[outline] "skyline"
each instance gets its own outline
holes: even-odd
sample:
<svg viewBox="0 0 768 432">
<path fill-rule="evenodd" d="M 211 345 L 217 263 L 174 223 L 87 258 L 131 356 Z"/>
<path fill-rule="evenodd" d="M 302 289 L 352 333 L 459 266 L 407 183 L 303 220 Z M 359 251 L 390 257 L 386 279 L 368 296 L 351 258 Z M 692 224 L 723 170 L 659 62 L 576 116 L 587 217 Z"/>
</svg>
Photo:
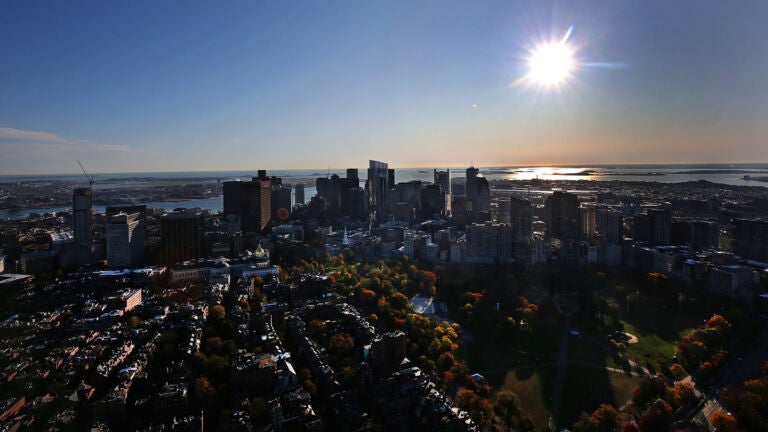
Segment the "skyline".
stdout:
<svg viewBox="0 0 768 432">
<path fill-rule="evenodd" d="M 0 174 L 78 173 L 78 158 L 93 173 L 292 169 L 361 166 L 369 159 L 384 160 L 397 167 L 494 166 L 768 162 L 762 121 L 767 114 L 768 45 L 761 41 L 768 4 L 756 1 L 729 4 L 710 2 L 583 2 L 575 4 L 488 1 L 477 4 L 442 2 L 379 4 L 278 4 L 134 3 L 130 4 L 14 2 L 0 18 L 0 55 L 9 66 L 0 78 Z M 557 89 L 515 84 L 526 72 L 526 58 L 535 44 L 562 38 L 568 31 L 578 65 L 569 80 Z"/>
</svg>

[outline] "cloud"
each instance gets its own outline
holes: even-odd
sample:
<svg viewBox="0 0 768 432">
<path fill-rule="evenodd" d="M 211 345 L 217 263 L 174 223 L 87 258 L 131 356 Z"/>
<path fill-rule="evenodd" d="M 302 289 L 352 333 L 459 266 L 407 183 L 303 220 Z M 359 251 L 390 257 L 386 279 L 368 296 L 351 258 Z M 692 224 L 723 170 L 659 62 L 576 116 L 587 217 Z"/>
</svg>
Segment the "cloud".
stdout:
<svg viewBox="0 0 768 432">
<path fill-rule="evenodd" d="M 4 127 L 0 127 L 0 141 L 12 141 L 35 142 L 43 142 L 58 143 L 67 142 L 68 140 L 60 136 L 51 133 L 39 131 L 31 131 Z"/>
</svg>

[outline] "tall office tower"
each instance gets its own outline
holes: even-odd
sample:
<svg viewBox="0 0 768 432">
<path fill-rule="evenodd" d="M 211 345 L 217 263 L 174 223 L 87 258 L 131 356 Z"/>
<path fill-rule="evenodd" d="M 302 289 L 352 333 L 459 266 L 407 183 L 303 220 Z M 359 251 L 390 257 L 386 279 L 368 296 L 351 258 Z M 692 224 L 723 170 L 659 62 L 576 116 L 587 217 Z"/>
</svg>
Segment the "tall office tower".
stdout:
<svg viewBox="0 0 768 432">
<path fill-rule="evenodd" d="M 88 188 L 76 188 L 73 194 L 73 227 L 75 244 L 74 249 L 75 263 L 76 267 L 80 267 L 88 265 L 92 263 L 93 237 L 93 219 L 91 211 L 92 207 L 92 189 Z"/>
<path fill-rule="evenodd" d="M 490 212 L 490 189 L 488 181 L 483 176 L 479 174 L 479 169 L 470 166 L 466 171 L 466 181 L 465 192 L 467 209 L 474 213 L 485 213 Z"/>
<path fill-rule="evenodd" d="M 393 188 L 396 183 L 395 178 L 395 169 L 387 169 L 388 184 L 389 188 Z"/>
<path fill-rule="evenodd" d="M 299 183 L 295 185 L 294 186 L 294 203 L 297 204 L 304 204 L 305 202 L 305 188 L 304 184 L 300 183 Z"/>
<path fill-rule="evenodd" d="M 109 267 L 114 268 L 119 268 L 132 267 L 137 265 L 137 250 L 141 250 L 143 256 L 143 242 L 139 244 L 136 234 L 139 229 L 140 219 L 140 213 L 118 213 L 108 217 L 106 229 L 107 239 L 107 262 Z"/>
<path fill-rule="evenodd" d="M 671 217 L 671 211 L 668 209 L 651 209 L 648 214 L 652 216 L 653 230 L 653 243 L 656 245 L 670 245 L 670 239 Z"/>
<path fill-rule="evenodd" d="M 451 214 L 451 180 L 450 169 L 446 169 L 446 171 L 438 171 L 436 168 L 433 173 L 434 177 L 433 181 L 435 185 L 439 185 L 442 189 L 445 203 L 444 207 L 444 214 L 449 215 Z"/>
<path fill-rule="evenodd" d="M 275 220 L 282 221 L 287 219 L 291 212 L 291 188 L 286 186 L 272 187 L 270 207 L 271 206 L 272 211 L 272 218 Z"/>
<path fill-rule="evenodd" d="M 378 222 L 382 222 L 386 219 L 385 206 L 387 202 L 387 197 L 390 186 L 389 181 L 388 168 L 388 164 L 379 161 L 369 160 L 368 181 L 369 203 L 371 211 Z"/>
<path fill-rule="evenodd" d="M 317 195 L 325 199 L 328 206 L 328 215 L 333 219 L 340 217 L 348 216 L 357 219 L 361 218 L 363 210 L 361 205 L 359 192 L 360 188 L 360 183 L 357 169 L 351 168 L 347 170 L 347 178 L 341 178 L 336 173 L 327 178 L 320 178 L 316 179 Z"/>
<path fill-rule="evenodd" d="M 446 200 L 443 188 L 437 184 L 430 184 L 421 189 L 421 219 L 426 220 L 445 215 L 446 213 Z"/>
<path fill-rule="evenodd" d="M 500 224 L 486 223 L 482 224 L 474 223 L 467 226 L 466 238 L 467 242 L 466 256 L 468 260 L 475 262 L 483 262 L 487 263 L 500 262 L 504 262 L 510 260 L 514 257 L 514 236 L 512 231 L 512 227 L 508 224 Z"/>
<path fill-rule="evenodd" d="M 511 224 L 516 239 L 521 240 L 529 239 L 532 234 L 532 228 L 533 220 L 532 207 L 530 201 L 510 196 L 509 200 L 499 201 L 499 212 L 498 223 Z"/>
<path fill-rule="evenodd" d="M 271 181 L 262 179 L 253 179 L 251 182 L 241 182 L 241 226 L 243 232 L 260 232 L 265 228 L 269 221 L 271 216 Z"/>
<path fill-rule="evenodd" d="M 193 259 L 202 257 L 203 253 L 202 247 L 205 228 L 205 223 L 203 213 L 198 211 L 185 210 L 165 214 L 160 217 L 162 263 L 166 265 L 172 265 Z"/>
<path fill-rule="evenodd" d="M 578 210 L 579 238 L 585 240 L 593 239 L 596 234 L 596 209 L 593 207 L 580 207 Z"/>
<path fill-rule="evenodd" d="M 597 235 L 601 237 L 610 244 L 621 244 L 623 241 L 624 234 L 623 213 L 609 209 L 598 209 L 596 215 L 596 227 Z"/>
<path fill-rule="evenodd" d="M 267 178 L 265 171 L 259 170 L 261 178 L 255 177 L 250 181 L 236 181 L 224 182 L 224 211 L 225 217 L 236 216 L 240 223 L 243 232 L 261 232 L 270 220 L 271 214 L 271 179 Z"/>
<path fill-rule="evenodd" d="M 420 208 L 422 184 L 420 180 L 411 180 L 413 181 L 399 183 L 394 186 L 393 196 L 391 200 L 393 204 L 398 203 L 407 203 L 417 210 Z"/>
<path fill-rule="evenodd" d="M 146 213 L 147 215 L 146 205 L 114 205 L 106 207 L 106 213 L 107 219 L 120 213 L 124 213 L 128 214 L 137 213 L 138 215 L 136 219 L 138 223 L 132 234 L 131 252 L 131 266 L 140 266 L 144 265 L 145 261 L 146 222 Z"/>
<path fill-rule="evenodd" d="M 578 213 L 579 201 L 577 195 L 565 192 L 556 191 L 550 196 L 546 198 L 545 205 L 545 211 L 547 218 L 549 236 L 563 240 L 577 239 L 579 231 L 578 226 Z"/>
<path fill-rule="evenodd" d="M 717 222 L 713 221 L 706 221 L 700 220 L 691 222 L 691 239 L 692 247 L 697 250 L 711 248 L 717 248 L 719 240 L 719 226 Z"/>
<path fill-rule="evenodd" d="M 734 219 L 732 222 L 733 227 L 732 234 L 732 248 L 734 253 L 745 258 L 762 261 L 768 261 L 768 221 L 757 219 Z"/>
<path fill-rule="evenodd" d="M 78 188 L 74 190 L 73 199 L 73 226 L 75 242 L 78 245 L 91 245 L 93 238 L 93 226 L 91 210 L 92 208 L 92 190 L 89 188 Z"/>
</svg>

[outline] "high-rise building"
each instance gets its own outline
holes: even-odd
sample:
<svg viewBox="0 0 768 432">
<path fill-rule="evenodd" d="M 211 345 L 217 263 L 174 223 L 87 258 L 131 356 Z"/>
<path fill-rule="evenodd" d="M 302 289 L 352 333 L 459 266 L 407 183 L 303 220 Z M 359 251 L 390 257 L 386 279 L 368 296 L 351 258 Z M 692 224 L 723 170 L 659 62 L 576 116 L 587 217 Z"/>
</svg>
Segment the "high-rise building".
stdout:
<svg viewBox="0 0 768 432">
<path fill-rule="evenodd" d="M 75 242 L 78 245 L 91 245 L 93 238 L 93 223 L 91 210 L 92 208 L 92 190 L 89 188 L 76 188 L 73 194 L 73 227 Z"/>
<path fill-rule="evenodd" d="M 466 183 L 465 190 L 467 210 L 474 213 L 486 213 L 490 212 L 490 189 L 488 181 L 479 173 L 479 169 L 470 166 L 466 171 Z"/>
<path fill-rule="evenodd" d="M 499 202 L 499 212 L 498 223 L 511 224 L 516 240 L 526 240 L 530 238 L 532 234 L 533 215 L 530 201 L 510 196 L 509 200 L 504 200 Z"/>
<path fill-rule="evenodd" d="M 648 213 L 653 217 L 653 241 L 655 245 L 670 245 L 670 239 L 671 217 L 671 211 L 668 209 L 651 209 Z"/>
<path fill-rule="evenodd" d="M 485 263 L 504 262 L 514 259 L 514 247 L 512 227 L 508 224 L 500 224 L 486 223 L 482 224 L 474 223 L 467 226 L 467 231 L 466 238 L 467 242 L 466 257 L 471 262 Z"/>
<path fill-rule="evenodd" d="M 443 188 L 437 184 L 430 185 L 427 185 L 421 189 L 421 219 L 425 220 L 433 218 L 437 216 L 442 216 L 446 214 L 446 197 Z"/>
<path fill-rule="evenodd" d="M 203 213 L 198 211 L 185 210 L 181 211 L 173 212 L 162 215 L 160 219 L 161 235 L 161 244 L 162 264 L 171 265 L 193 259 L 202 257 L 203 253 L 202 247 L 205 228 L 205 223 Z"/>
<path fill-rule="evenodd" d="M 140 213 L 118 213 L 108 217 L 106 229 L 107 239 L 107 262 L 109 267 L 114 268 L 121 268 L 130 267 L 138 265 L 139 251 L 143 256 L 143 241 L 139 243 L 136 235 L 139 230 L 140 220 Z"/>
<path fill-rule="evenodd" d="M 387 203 L 387 198 L 390 187 L 390 180 L 388 164 L 379 161 L 369 160 L 368 178 L 369 204 L 372 212 L 375 218 L 378 222 L 383 222 L 386 217 L 386 212 L 385 207 Z"/>
<path fill-rule="evenodd" d="M 351 168 L 346 171 L 348 177 L 342 178 L 335 174 L 327 178 L 318 178 L 316 181 L 317 195 L 324 198 L 327 202 L 329 215 L 331 218 L 344 217 L 350 217 L 354 219 L 361 219 L 363 216 L 364 192 L 360 187 L 360 181 L 358 175 L 358 169 Z"/>
<path fill-rule="evenodd" d="M 283 221 L 287 219 L 291 212 L 292 207 L 291 204 L 291 188 L 287 186 L 280 186 L 274 187 L 273 185 L 271 195 L 271 201 L 270 205 L 272 210 L 272 217 L 274 220 Z"/>
<path fill-rule="evenodd" d="M 596 227 L 597 235 L 599 236 L 609 243 L 614 244 L 621 244 L 623 240 L 623 234 L 624 230 L 623 221 L 623 213 L 609 209 L 598 209 L 596 215 Z"/>
<path fill-rule="evenodd" d="M 580 207 L 578 210 L 579 237 L 584 240 L 589 240 L 594 238 L 596 234 L 596 209 L 593 207 Z"/>
<path fill-rule="evenodd" d="M 734 219 L 732 222 L 733 227 L 732 234 L 732 248 L 734 253 L 745 258 L 762 261 L 768 261 L 768 221 L 757 219 Z"/>
<path fill-rule="evenodd" d="M 299 184 L 294 185 L 294 203 L 297 204 L 304 204 L 305 202 L 305 188 L 304 184 L 300 183 L 297 183 Z"/>
<path fill-rule="evenodd" d="M 550 196 L 546 198 L 545 205 L 545 212 L 547 217 L 548 231 L 548 236 L 564 240 L 570 240 L 577 239 L 579 231 L 578 222 L 578 215 L 579 201 L 577 195 L 565 192 L 556 191 Z"/>
<path fill-rule="evenodd" d="M 239 220 L 241 228 L 244 233 L 251 232 L 259 233 L 265 228 L 271 217 L 271 190 L 272 180 L 266 176 L 266 171 L 260 169 L 259 177 L 255 177 L 250 181 L 236 181 L 224 182 L 224 213 L 226 218 L 232 215 L 236 216 Z"/>
<path fill-rule="evenodd" d="M 444 198 L 445 204 L 443 205 L 444 209 L 444 214 L 449 215 L 451 214 L 451 180 L 450 169 L 446 169 L 445 171 L 438 171 L 436 168 L 433 173 L 434 177 L 433 183 L 441 187 Z"/>
<path fill-rule="evenodd" d="M 133 231 L 131 243 L 131 266 L 141 266 L 145 264 L 146 219 L 147 211 L 146 205 L 114 205 L 106 207 L 106 215 L 108 220 L 112 216 L 122 213 L 131 214 L 136 212 L 136 216 L 137 225 Z"/>
<path fill-rule="evenodd" d="M 75 244 L 74 248 L 75 264 L 77 268 L 91 264 L 92 260 L 93 238 L 92 194 L 92 188 L 76 188 L 73 194 L 73 227 Z"/>
</svg>

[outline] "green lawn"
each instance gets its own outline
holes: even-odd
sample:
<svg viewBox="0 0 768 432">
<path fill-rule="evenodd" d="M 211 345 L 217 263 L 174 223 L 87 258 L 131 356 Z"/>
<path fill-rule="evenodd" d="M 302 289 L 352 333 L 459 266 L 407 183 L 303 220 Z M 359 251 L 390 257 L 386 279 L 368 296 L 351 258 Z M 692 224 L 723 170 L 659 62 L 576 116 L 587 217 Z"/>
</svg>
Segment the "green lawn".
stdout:
<svg viewBox="0 0 768 432">
<path fill-rule="evenodd" d="M 670 360 L 675 354 L 676 347 L 675 342 L 691 333 L 694 329 L 685 329 L 679 332 L 675 340 L 667 340 L 656 334 L 648 332 L 644 333 L 638 330 L 632 325 L 626 321 L 622 321 L 625 331 L 634 335 L 638 338 L 638 342 L 633 344 L 628 344 L 626 355 L 631 359 L 640 363 L 649 363 L 656 371 L 660 371 L 660 367 L 658 357 L 663 356 Z"/>
</svg>

